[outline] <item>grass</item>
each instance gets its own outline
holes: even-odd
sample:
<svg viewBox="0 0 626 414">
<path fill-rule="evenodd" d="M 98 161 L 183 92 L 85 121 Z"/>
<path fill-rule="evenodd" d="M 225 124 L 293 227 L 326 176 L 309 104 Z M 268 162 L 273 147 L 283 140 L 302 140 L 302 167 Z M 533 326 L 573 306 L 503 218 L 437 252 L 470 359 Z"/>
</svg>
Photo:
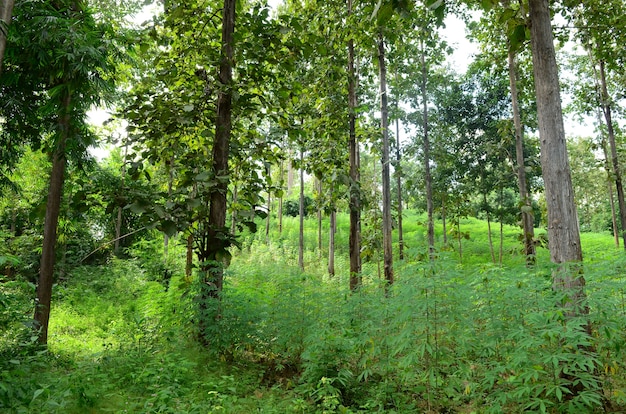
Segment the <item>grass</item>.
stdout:
<svg viewBox="0 0 626 414">
<path fill-rule="evenodd" d="M 518 252 L 517 228 L 505 226 L 503 266 L 492 263 L 486 239 L 486 223 L 473 219 L 461 220 L 461 230 L 470 234 L 463 242 L 463 261 L 459 261 L 458 248 L 440 249 L 439 258 L 434 264 L 418 260 L 424 250 L 424 216 L 408 212 L 405 220 L 406 260 L 393 263 L 398 280 L 388 297 L 383 294 L 376 261 L 364 263 L 364 288 L 357 294 L 348 294 L 347 216 L 338 216 L 336 277 L 326 275 L 325 253 L 316 251 L 316 220 L 306 219 L 305 273 L 297 268 L 297 219 L 285 218 L 283 235 L 273 232 L 267 245 L 263 234 L 244 235 L 244 245 L 227 269 L 221 319 L 215 323 L 208 348 L 196 343 L 195 286 L 182 278 L 184 254 L 180 246 L 172 249 L 174 275 L 168 291 L 157 280 L 154 251 L 135 250 L 135 259 L 111 261 L 107 266 L 75 268 L 65 284 L 55 287 L 48 351 L 41 353 L 31 343 L 28 329 L 17 329 L 15 323 L 0 325 L 0 411 L 42 413 L 208 413 L 425 412 L 497 413 L 538 412 L 622 412 L 626 406 L 624 318 L 626 314 L 626 301 L 622 278 L 626 260 L 608 235 L 582 234 L 588 295 L 594 329 L 592 338 L 581 335 L 574 320 L 565 324 L 550 286 L 551 267 L 546 249 L 539 250 L 537 268 L 528 270 Z M 1 320 L 28 320 L 30 285 L 12 282 L 0 284 L 4 308 Z M 584 383 L 589 392 L 574 399 L 567 398 L 571 383 L 561 375 L 564 369 Z M 596 348 L 596 354 L 571 349 L 584 350 L 590 340 Z M 441 227 L 436 229 L 441 247 Z"/>
</svg>

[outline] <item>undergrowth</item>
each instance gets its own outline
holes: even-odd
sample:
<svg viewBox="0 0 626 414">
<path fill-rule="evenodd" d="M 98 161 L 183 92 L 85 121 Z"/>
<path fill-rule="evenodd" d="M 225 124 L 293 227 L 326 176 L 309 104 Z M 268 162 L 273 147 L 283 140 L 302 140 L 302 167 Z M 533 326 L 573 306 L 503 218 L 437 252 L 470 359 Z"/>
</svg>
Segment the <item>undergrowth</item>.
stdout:
<svg viewBox="0 0 626 414">
<path fill-rule="evenodd" d="M 386 296 L 375 262 L 365 263 L 361 290 L 349 294 L 347 257 L 340 251 L 337 255 L 337 276 L 328 276 L 323 255 L 310 249 L 305 252 L 305 272 L 297 268 L 297 250 L 291 238 L 274 236 L 268 245 L 263 237 L 249 236 L 227 270 L 219 318 L 212 322 L 206 348 L 196 342 L 197 315 L 195 311 L 196 286 L 182 276 L 184 253 L 181 247 L 171 246 L 173 276 L 167 288 L 158 276 L 163 266 L 149 265 L 159 243 L 149 243 L 149 254 L 135 248 L 129 260 L 113 260 L 105 266 L 78 267 L 55 289 L 48 350 L 38 350 L 28 325 L 33 285 L 12 280 L 0 283 L 0 411 L 12 413 L 91 413 L 110 412 L 147 413 L 318 413 L 396 412 L 401 413 L 574 413 L 623 412 L 626 408 L 625 362 L 626 336 L 622 323 L 626 315 L 626 293 L 622 282 L 626 259 L 594 236 L 585 247 L 589 319 L 582 320 L 567 318 L 557 305 L 561 299 L 551 290 L 551 267 L 542 255 L 536 268 L 528 269 L 512 250 L 502 266 L 492 263 L 486 252 L 467 241 L 467 259 L 460 263 L 457 250 L 439 252 L 436 262 L 418 261 L 418 246 L 408 246 L 408 259 L 394 263 L 397 281 Z M 481 229 L 476 222 L 466 222 L 465 227 L 479 237 Z M 592 325 L 591 336 L 584 331 L 588 320 Z"/>
</svg>

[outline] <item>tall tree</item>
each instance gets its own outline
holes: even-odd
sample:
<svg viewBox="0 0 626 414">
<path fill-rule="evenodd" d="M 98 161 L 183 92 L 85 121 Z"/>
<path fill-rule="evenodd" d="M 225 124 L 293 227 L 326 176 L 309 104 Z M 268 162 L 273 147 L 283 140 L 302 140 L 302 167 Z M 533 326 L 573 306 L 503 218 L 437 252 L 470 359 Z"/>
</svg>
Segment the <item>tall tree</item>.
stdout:
<svg viewBox="0 0 626 414">
<path fill-rule="evenodd" d="M 393 267 L 391 201 L 390 165 L 389 144 L 388 107 L 386 59 L 385 42 L 382 28 L 379 28 L 377 42 L 380 91 L 381 127 L 382 137 L 382 156 L 381 160 L 382 168 L 382 209 L 383 245 L 383 265 L 384 277 L 388 287 L 394 283 Z"/>
<path fill-rule="evenodd" d="M 32 98 L 26 98 L 26 106 L 36 101 L 41 105 L 38 111 L 41 117 L 38 134 L 53 133 L 53 138 L 47 146 L 52 163 L 47 200 L 36 307 L 34 317 L 40 343 L 47 344 L 55 260 L 55 248 L 63 187 L 68 154 L 81 159 L 93 139 L 84 122 L 86 112 L 92 104 L 99 102 L 112 90 L 112 83 L 103 79 L 113 80 L 114 67 L 112 63 L 112 38 L 107 26 L 97 23 L 84 1 L 74 0 L 51 3 L 41 1 L 29 2 L 19 2 L 14 9 L 15 17 L 9 34 L 12 40 L 8 46 L 3 79 L 9 87 L 27 84 L 31 87 Z M 51 122 L 52 128 L 46 131 L 47 122 Z"/>
<path fill-rule="evenodd" d="M 234 39 L 236 8 L 236 0 L 224 0 L 222 23 L 221 50 L 218 75 L 219 87 L 216 109 L 215 136 L 212 152 L 212 173 L 217 180 L 217 184 L 210 193 L 210 207 L 208 221 L 208 238 L 207 243 L 208 249 L 203 270 L 203 301 L 219 298 L 223 285 L 223 264 L 222 260 L 230 243 L 229 231 L 226 227 L 227 197 L 229 166 L 228 167 L 232 123 L 231 119 L 232 115 L 234 48 Z"/>
<path fill-rule="evenodd" d="M 549 5 L 547 0 L 529 0 L 531 43 L 535 81 L 540 142 L 542 171 L 545 185 L 545 195 L 548 213 L 547 221 L 549 245 L 551 261 L 560 266 L 552 272 L 553 289 L 566 296 L 562 303 L 567 317 L 584 316 L 590 311 L 586 305 L 585 280 L 582 271 L 582 251 L 580 242 L 579 225 L 574 197 L 568 158 L 562 112 L 558 74 L 553 38 Z M 584 389 L 584 385 L 569 373 L 562 373 L 563 377 L 571 381 L 568 385 L 571 397 L 579 395 Z M 591 327 L 588 322 L 585 330 L 587 335 L 591 335 Z"/>
<path fill-rule="evenodd" d="M 349 121 L 349 174 L 350 178 L 349 185 L 350 232 L 349 239 L 350 273 L 349 284 L 352 291 L 356 290 L 361 285 L 361 257 L 360 218 L 361 214 L 360 191 L 360 182 L 358 161 L 359 157 L 359 150 L 356 133 L 356 117 L 357 97 L 356 86 L 355 53 L 354 40 L 351 36 L 348 41 L 348 99 Z M 352 7 L 353 9 L 352 0 L 347 0 L 348 16 L 349 18 L 353 16 Z"/>
</svg>

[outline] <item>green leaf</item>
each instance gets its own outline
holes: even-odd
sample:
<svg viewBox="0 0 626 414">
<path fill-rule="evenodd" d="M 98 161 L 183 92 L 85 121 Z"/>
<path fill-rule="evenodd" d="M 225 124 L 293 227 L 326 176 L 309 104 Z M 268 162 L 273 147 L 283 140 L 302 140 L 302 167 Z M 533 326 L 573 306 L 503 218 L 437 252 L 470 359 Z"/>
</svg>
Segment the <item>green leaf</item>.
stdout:
<svg viewBox="0 0 626 414">
<path fill-rule="evenodd" d="M 146 212 L 147 210 L 148 205 L 145 203 L 141 201 L 136 201 L 129 206 L 129 208 L 133 213 L 138 214 L 142 214 Z"/>
<path fill-rule="evenodd" d="M 176 223 L 171 220 L 163 220 L 160 224 L 160 230 L 164 232 L 168 237 L 172 237 L 177 233 L 178 229 Z"/>
<path fill-rule="evenodd" d="M 509 34 L 509 38 L 511 43 L 511 48 L 516 51 L 522 43 L 526 40 L 526 25 L 522 24 L 519 24 L 514 27 L 513 31 Z"/>
<path fill-rule="evenodd" d="M 492 0 L 481 0 L 481 4 L 482 8 L 486 11 L 488 11 L 492 9 L 494 5 Z"/>
<path fill-rule="evenodd" d="M 31 403 L 44 392 L 44 389 L 38 389 L 34 391 L 33 397 L 31 401 Z"/>
</svg>

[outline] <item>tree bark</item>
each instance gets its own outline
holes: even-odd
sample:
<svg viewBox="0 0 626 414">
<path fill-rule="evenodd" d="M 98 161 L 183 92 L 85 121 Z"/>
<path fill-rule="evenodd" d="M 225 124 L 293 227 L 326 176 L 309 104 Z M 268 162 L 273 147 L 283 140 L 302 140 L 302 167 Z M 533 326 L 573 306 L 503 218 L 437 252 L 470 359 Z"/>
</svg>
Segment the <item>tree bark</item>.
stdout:
<svg viewBox="0 0 626 414">
<path fill-rule="evenodd" d="M 385 55 L 385 46 L 382 31 L 379 31 L 378 38 L 378 60 L 379 66 L 380 88 L 381 121 L 382 137 L 382 200 L 383 254 L 383 267 L 385 282 L 388 289 L 394 282 L 393 267 L 392 244 L 391 198 L 390 179 L 390 169 L 388 119 L 387 82 Z"/>
<path fill-rule="evenodd" d="M 39 282 L 37 288 L 37 298 L 34 316 L 34 326 L 38 331 L 38 340 L 40 344 L 47 345 L 52 289 L 54 276 L 55 250 L 57 239 L 57 231 L 66 166 L 66 156 L 65 152 L 70 128 L 70 115 L 71 95 L 68 89 L 60 100 L 63 113 L 59 116 L 58 125 L 58 140 L 52 155 L 52 170 L 51 170 L 44 225 L 44 233 L 40 266 Z"/>
<path fill-rule="evenodd" d="M 396 118 L 395 122 L 396 130 L 396 166 L 397 190 L 397 196 L 398 204 L 397 208 L 398 222 L 398 233 L 399 255 L 399 260 L 404 260 L 404 251 L 403 228 L 403 222 L 402 190 L 401 184 L 402 184 L 401 152 L 400 145 L 400 137 L 399 118 Z M 396 99 L 396 111 L 399 112 L 399 106 L 397 96 Z"/>
<path fill-rule="evenodd" d="M 491 217 L 488 204 L 487 197 L 486 193 L 483 192 L 483 202 L 485 206 L 485 210 L 486 214 L 488 230 L 488 242 L 489 244 L 491 257 L 494 264 L 496 263 L 495 253 L 493 244 L 491 224 Z"/>
<path fill-rule="evenodd" d="M 168 161 L 168 181 L 167 185 L 168 191 L 168 198 L 171 199 L 173 186 L 174 170 L 174 158 L 172 155 Z M 170 237 L 164 232 L 164 263 L 167 267 L 167 260 L 169 252 L 169 245 Z"/>
<path fill-rule="evenodd" d="M 2 24 L 7 26 L 2 27 L 0 31 L 0 74 L 2 71 L 3 58 L 5 53 L 6 48 L 7 36 L 5 30 L 8 30 L 8 26 L 12 17 L 12 13 L 14 5 L 14 0 L 2 0 L 0 3 L 0 19 L 2 20 Z"/>
<path fill-rule="evenodd" d="M 330 276 L 335 276 L 335 244 L 336 222 L 336 213 L 334 204 L 331 208 L 329 230 L 329 237 L 328 268 L 328 272 Z"/>
<path fill-rule="evenodd" d="M 624 192 L 615 136 L 612 119 L 612 111 L 606 81 L 605 64 L 602 59 L 600 62 L 600 74 L 602 102 L 602 108 L 606 122 L 614 176 L 618 201 L 620 222 L 621 225 L 622 237 L 624 241 L 624 247 L 626 250 L 626 205 L 624 197 Z"/>
<path fill-rule="evenodd" d="M 278 200 L 278 213 L 277 211 L 278 219 L 278 225 L 279 235 L 282 235 L 283 225 L 283 198 L 282 191 L 284 179 L 284 162 L 282 159 L 280 162 L 279 176 L 280 176 L 279 180 L 281 185 L 281 194 Z"/>
<path fill-rule="evenodd" d="M 518 185 L 520 199 L 523 204 L 521 210 L 522 228 L 524 239 L 524 251 L 527 266 L 534 266 L 536 262 L 536 251 L 534 243 L 534 219 L 532 213 L 532 207 L 529 194 L 527 188 L 527 183 L 525 166 L 523 136 L 523 132 L 519 107 L 519 103 L 517 87 L 517 66 L 515 52 L 509 49 L 508 54 L 508 67 L 514 126 L 515 132 Z"/>
<path fill-rule="evenodd" d="M 350 186 L 349 200 L 350 220 L 349 248 L 350 264 L 350 271 L 349 286 L 351 291 L 355 291 L 361 285 L 360 228 L 360 216 L 361 212 L 360 201 L 360 183 L 358 163 L 359 163 L 358 147 L 356 135 L 356 108 L 357 104 L 356 83 L 356 74 L 354 62 L 355 57 L 354 46 L 354 42 L 351 37 L 348 43 L 348 93 L 349 115 L 349 144 Z M 348 14 L 352 15 L 352 0 L 347 0 L 348 6 Z"/>
<path fill-rule="evenodd" d="M 301 165 L 300 172 L 300 186 L 299 209 L 299 255 L 298 260 L 299 268 L 304 272 L 304 217 L 305 213 L 304 204 L 304 164 L 303 166 L 304 158 L 304 151 L 301 147 L 300 152 L 300 161 Z"/>
<path fill-rule="evenodd" d="M 120 245 L 122 222 L 123 217 L 122 214 L 123 207 L 120 205 L 117 210 L 117 215 L 115 227 L 115 232 L 114 253 L 116 256 L 120 256 Z M 126 167 L 126 161 L 128 146 L 128 136 L 125 137 L 124 144 L 124 154 L 122 162 L 121 181 L 122 179 L 122 191 L 125 187 Z"/>
<path fill-rule="evenodd" d="M 236 0 L 224 0 L 224 4 L 222 20 L 222 48 L 221 52 L 218 79 L 220 84 L 217 102 L 215 138 L 212 151 L 212 167 L 216 184 L 210 195 L 209 217 L 208 222 L 206 250 L 207 257 L 201 265 L 202 269 L 203 287 L 201 303 L 201 311 L 207 311 L 208 300 L 219 299 L 223 286 L 223 269 L 222 256 L 229 246 L 230 232 L 226 227 L 227 193 L 229 181 L 229 169 L 228 165 L 232 122 L 232 96 L 235 16 L 236 12 Z M 199 331 L 204 334 L 206 327 L 207 319 Z"/>
<path fill-rule="evenodd" d="M 427 211 L 427 232 L 429 257 L 432 261 L 434 254 L 434 210 L 432 184 L 432 180 L 430 168 L 430 150 L 428 117 L 427 96 L 427 78 L 428 76 L 425 58 L 425 47 L 422 39 L 421 46 L 422 82 L 421 86 L 422 90 L 423 112 L 423 141 L 424 163 L 424 175 L 426 187 Z"/>
<path fill-rule="evenodd" d="M 547 0 L 530 0 L 531 40 L 541 150 L 541 161 L 548 211 L 548 230 L 551 261 L 557 264 L 582 261 L 582 252 L 580 242 L 578 219 L 575 205 L 563 122 L 558 74 L 552 33 L 550 12 Z M 557 272 L 554 286 L 561 288 L 570 287 L 574 289 L 582 288 L 583 279 L 564 272 Z"/>
<path fill-rule="evenodd" d="M 541 153 L 541 161 L 547 207 L 547 222 L 550 256 L 552 262 L 559 265 L 552 273 L 552 289 L 565 297 L 558 302 L 567 318 L 587 315 L 590 311 L 586 304 L 585 281 L 582 264 L 583 259 L 579 231 L 579 224 L 574 197 L 562 113 L 560 91 L 548 0 L 530 0 L 531 41 Z M 563 372 L 560 377 L 567 379 L 569 392 L 566 398 L 571 399 L 584 392 L 585 385 L 576 379 L 576 375 Z M 591 336 L 591 325 L 588 320 L 584 329 L 587 336 Z M 580 347 L 589 352 L 593 352 L 592 347 Z"/>
<path fill-rule="evenodd" d="M 318 257 L 321 257 L 322 251 L 322 184 L 321 180 L 316 179 L 316 184 L 318 195 L 317 217 L 318 231 Z"/>
<path fill-rule="evenodd" d="M 601 144 L 603 152 L 605 162 L 604 163 L 604 167 L 607 174 L 607 187 L 609 199 L 611 210 L 611 214 L 613 230 L 614 242 L 616 247 L 619 248 L 620 246 L 619 233 L 616 212 L 614 198 L 613 187 L 611 181 L 613 181 L 612 173 L 609 158 L 608 151 L 606 145 L 606 140 L 601 131 L 600 133 L 602 136 L 601 140 Z M 602 123 L 601 115 L 598 112 L 599 127 Z"/>
<path fill-rule="evenodd" d="M 270 239 L 269 235 L 270 231 L 271 205 L 271 194 L 269 190 L 268 190 L 267 211 L 266 223 L 265 230 L 265 241 L 267 245 L 269 245 Z"/>
<path fill-rule="evenodd" d="M 187 236 L 186 251 L 186 260 L 185 273 L 187 281 L 191 281 L 193 265 L 193 242 L 194 238 L 193 235 L 193 231 Z"/>
<path fill-rule="evenodd" d="M 448 245 L 447 230 L 447 224 L 446 217 L 447 219 L 446 208 L 446 201 L 445 203 L 446 196 L 444 193 L 442 196 L 441 208 L 442 224 L 443 242 L 445 247 L 446 246 Z"/>
</svg>

